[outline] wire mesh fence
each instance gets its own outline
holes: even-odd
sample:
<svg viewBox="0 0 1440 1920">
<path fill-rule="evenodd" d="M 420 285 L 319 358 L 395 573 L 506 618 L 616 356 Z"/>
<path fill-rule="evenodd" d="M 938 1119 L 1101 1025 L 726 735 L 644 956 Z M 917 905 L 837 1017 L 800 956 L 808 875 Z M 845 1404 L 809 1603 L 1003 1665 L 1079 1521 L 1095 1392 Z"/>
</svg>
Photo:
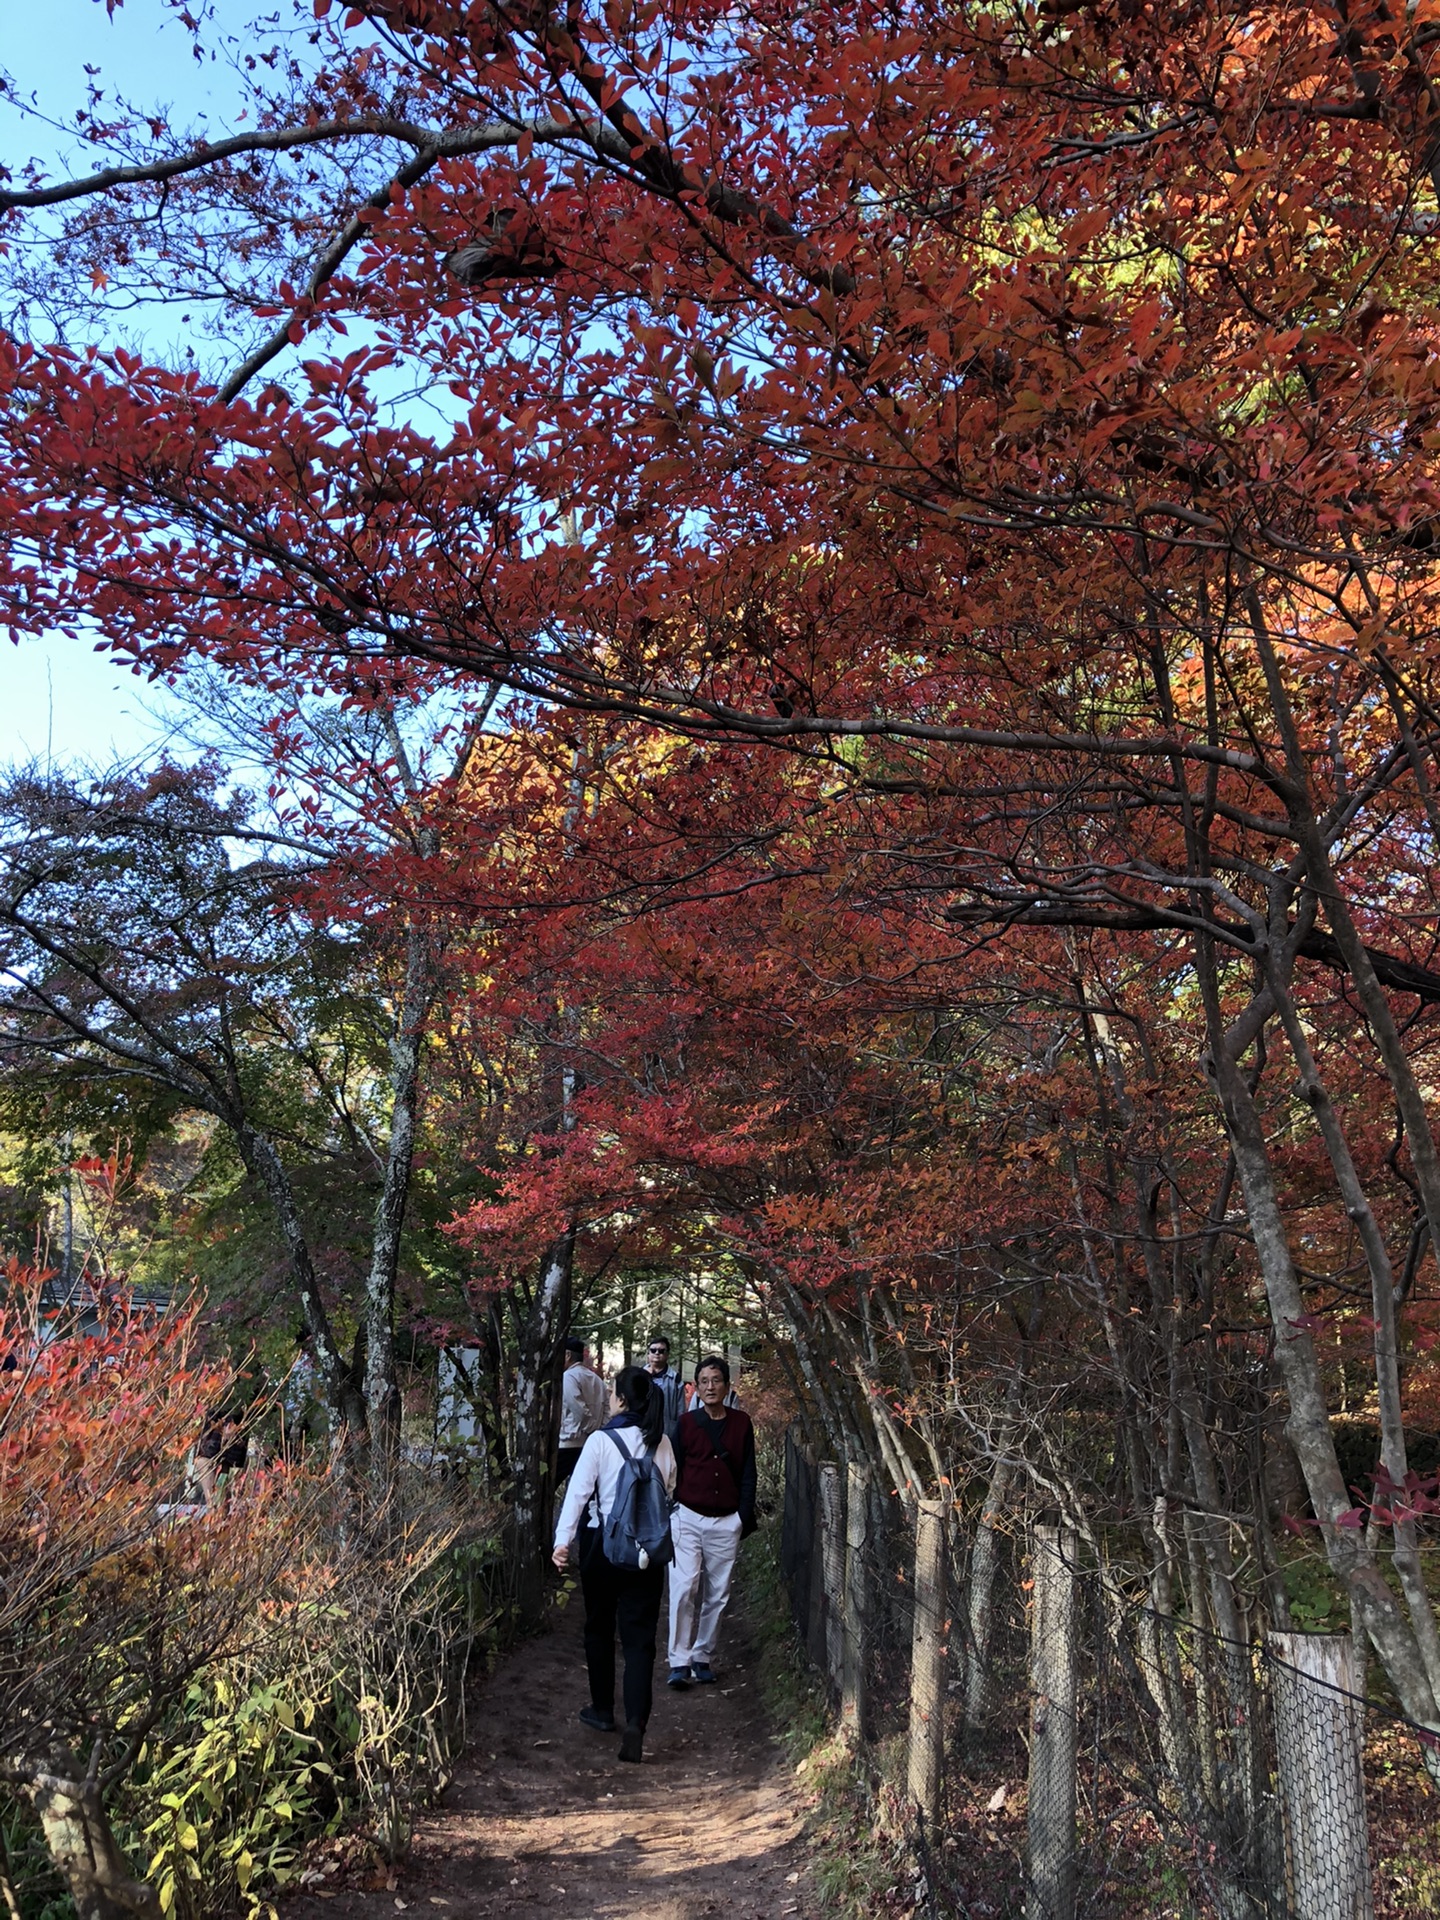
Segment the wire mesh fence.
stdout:
<svg viewBox="0 0 1440 1920">
<path fill-rule="evenodd" d="M 814 1460 L 792 1439 L 787 1451 L 781 1561 L 797 1630 L 858 1736 L 908 1744 L 908 1790 L 920 1876 L 930 1914 L 992 1920 L 1131 1920 L 1397 1920 L 1440 1909 L 1439 1755 L 1431 1737 L 1367 1697 L 1365 1671 L 1348 1635 L 1261 1633 L 1253 1620 L 1231 1635 L 1187 1614 L 1185 1591 L 1166 1595 L 1137 1577 L 1133 1561 L 1056 1525 L 957 1526 L 929 1502 L 915 1520 L 865 1477 Z"/>
</svg>

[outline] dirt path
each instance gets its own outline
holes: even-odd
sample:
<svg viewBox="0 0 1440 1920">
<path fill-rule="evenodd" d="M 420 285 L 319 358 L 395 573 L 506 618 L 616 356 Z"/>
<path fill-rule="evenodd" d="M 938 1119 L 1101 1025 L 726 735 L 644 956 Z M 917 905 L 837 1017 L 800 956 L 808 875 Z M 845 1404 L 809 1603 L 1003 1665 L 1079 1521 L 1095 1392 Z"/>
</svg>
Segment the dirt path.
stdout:
<svg viewBox="0 0 1440 1920">
<path fill-rule="evenodd" d="M 657 1664 L 657 1699 L 641 1767 L 617 1763 L 618 1736 L 592 1733 L 575 1716 L 587 1699 L 578 1594 L 545 1634 L 510 1653 L 471 1704 L 471 1748 L 442 1806 L 423 1819 L 411 1859 L 391 1889 L 367 1892 L 348 1888 L 286 1900 L 282 1920 L 392 1919 L 398 1909 L 462 1920 L 478 1916 L 564 1914 L 575 1920 L 813 1920 L 820 1910 L 805 1873 L 801 1799 L 781 1749 L 765 1726 L 744 1626 L 729 1622 L 718 1685 L 672 1694 Z"/>
</svg>

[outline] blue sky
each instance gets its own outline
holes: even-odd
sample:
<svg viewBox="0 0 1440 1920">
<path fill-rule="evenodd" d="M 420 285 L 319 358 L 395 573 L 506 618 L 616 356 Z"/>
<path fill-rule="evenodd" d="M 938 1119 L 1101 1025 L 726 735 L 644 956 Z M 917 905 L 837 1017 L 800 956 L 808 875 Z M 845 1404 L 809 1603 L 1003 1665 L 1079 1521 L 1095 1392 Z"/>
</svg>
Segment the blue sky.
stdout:
<svg viewBox="0 0 1440 1920">
<path fill-rule="evenodd" d="M 45 118 L 39 120 L 0 98 L 0 157 L 15 174 L 26 159 L 39 155 L 52 178 L 91 171 L 105 158 L 65 131 L 87 98 L 91 67 L 105 90 L 146 111 L 159 110 L 175 125 L 191 126 L 203 117 L 216 134 L 227 129 L 240 102 L 240 86 L 223 59 L 196 64 L 191 38 L 164 0 L 127 0 L 108 18 L 104 0 L 0 0 L 0 63 L 20 101 L 32 102 Z M 0 764 L 37 759 L 97 765 L 154 752 L 167 735 L 167 714 L 176 715 L 163 683 L 153 683 L 87 642 L 58 636 L 14 645 L 0 637 Z M 249 23 L 276 20 L 313 26 L 308 0 L 192 0 L 215 23 L 207 38 L 262 39 Z M 164 320 L 148 337 L 160 356 L 165 355 Z M 442 393 L 428 400 L 426 408 L 446 410 Z M 435 420 L 427 409 L 423 425 L 433 429 Z"/>
<path fill-rule="evenodd" d="M 174 107 L 176 119 L 189 122 L 208 106 L 214 123 L 225 120 L 230 87 L 224 67 L 197 68 L 189 36 L 159 0 L 129 0 L 108 19 L 103 0 L 0 0 L 0 64 L 22 98 L 33 99 L 50 120 L 71 123 L 87 94 L 86 65 L 99 69 L 102 83 L 143 106 Z M 164 724 L 146 709 L 165 707 L 165 692 L 85 642 L 57 638 L 14 645 L 0 639 L 0 762 L 52 755 L 55 760 L 105 762 L 152 749 L 164 734 Z M 13 172 L 24 159 L 39 153 L 56 172 L 68 159 L 87 172 L 98 162 L 79 142 L 0 101 L 0 155 Z M 251 12 L 251 0 L 218 0 L 217 17 L 227 26 L 240 27 Z"/>
<path fill-rule="evenodd" d="M 110 655 L 97 655 L 89 643 L 56 637 L 14 645 L 0 640 L 0 761 L 25 762 L 31 759 L 106 764 L 154 750 L 164 736 L 165 690 L 134 674 Z"/>
<path fill-rule="evenodd" d="M 208 109 L 213 119 L 224 120 L 233 97 L 231 77 L 221 63 L 196 64 L 190 36 L 162 0 L 127 0 L 108 18 L 104 0 L 0 0 L 0 63 L 23 100 L 32 101 L 53 121 L 72 124 L 90 83 L 85 67 L 98 69 L 98 83 L 143 107 L 175 108 L 177 118 L 187 123 Z M 86 164 L 80 143 L 0 103 L 0 137 L 7 162 L 34 153 L 55 162 L 68 155 Z M 260 0 L 217 0 L 210 10 L 227 31 L 239 31 L 262 11 Z"/>
</svg>

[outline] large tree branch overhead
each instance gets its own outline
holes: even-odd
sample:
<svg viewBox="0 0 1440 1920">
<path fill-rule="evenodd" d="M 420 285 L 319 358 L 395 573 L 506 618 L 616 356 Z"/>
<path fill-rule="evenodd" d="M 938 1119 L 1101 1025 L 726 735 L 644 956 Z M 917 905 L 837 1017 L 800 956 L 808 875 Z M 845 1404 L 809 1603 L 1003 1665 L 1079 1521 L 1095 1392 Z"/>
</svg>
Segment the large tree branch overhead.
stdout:
<svg viewBox="0 0 1440 1920">
<path fill-rule="evenodd" d="M 1094 929 L 1125 932 L 1170 931 L 1208 934 L 1242 953 L 1260 958 L 1253 930 L 1242 923 L 1149 907 L 1109 908 L 1029 896 L 1010 901 L 965 902 L 949 909 L 946 917 L 956 924 Z M 1378 979 L 1389 988 L 1416 996 L 1422 1003 L 1440 1005 L 1440 973 L 1367 944 L 1366 950 Z M 1313 928 L 1299 940 L 1298 953 L 1343 973 L 1349 971 L 1334 936 Z"/>
<path fill-rule="evenodd" d="M 37 209 L 109 193 L 119 188 L 173 180 L 249 154 L 286 152 L 301 147 L 369 137 L 382 137 L 420 148 L 435 145 L 435 134 L 410 122 L 380 116 L 316 121 L 310 125 L 261 130 L 196 145 L 189 150 L 152 161 L 111 167 L 47 186 L 24 189 L 0 188 L 0 212 L 16 209 Z"/>
<path fill-rule="evenodd" d="M 125 188 L 167 184 L 246 156 L 368 141 L 394 142 L 415 149 L 413 157 L 349 214 L 322 248 L 311 271 L 304 297 L 221 385 L 220 397 L 228 403 L 292 341 L 323 288 L 382 215 L 439 163 L 526 144 L 567 147 L 624 171 L 637 185 L 678 205 L 696 204 L 725 225 L 755 228 L 768 248 L 788 257 L 804 280 L 840 295 L 854 291 L 853 275 L 824 263 L 802 230 L 755 196 L 719 180 L 702 178 L 678 164 L 668 151 L 642 131 L 630 112 L 605 98 L 605 89 L 587 74 L 583 82 L 599 109 L 596 115 L 519 115 L 466 127 L 438 128 L 383 114 L 317 120 L 314 124 L 260 130 L 194 146 L 154 160 L 110 167 L 46 186 L 20 189 L 0 187 L 0 213 L 39 209 L 112 194 Z M 462 287 L 484 286 L 493 273 L 493 249 L 482 240 L 448 254 L 444 266 Z"/>
</svg>

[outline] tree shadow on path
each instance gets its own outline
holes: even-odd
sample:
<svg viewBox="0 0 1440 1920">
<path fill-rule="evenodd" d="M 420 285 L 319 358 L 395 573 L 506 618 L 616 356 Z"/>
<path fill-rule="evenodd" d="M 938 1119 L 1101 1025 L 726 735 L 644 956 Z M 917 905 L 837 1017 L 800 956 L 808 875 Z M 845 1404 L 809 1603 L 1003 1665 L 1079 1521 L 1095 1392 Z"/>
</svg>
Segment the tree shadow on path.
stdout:
<svg viewBox="0 0 1440 1920">
<path fill-rule="evenodd" d="M 581 1638 L 582 1613 L 578 1597 L 554 1613 L 549 1631 L 512 1649 L 471 1703 L 471 1745 L 441 1806 L 422 1817 L 411 1856 L 392 1891 L 300 1895 L 285 1902 L 282 1920 L 339 1920 L 339 1916 L 392 1916 L 399 1909 L 438 1920 L 554 1913 L 595 1920 L 813 1920 L 820 1910 L 809 1881 L 801 1832 L 804 1803 L 760 1702 L 754 1657 L 741 1624 L 730 1621 L 717 1685 L 674 1694 L 663 1685 L 664 1664 L 657 1665 L 657 1698 L 641 1767 L 617 1762 L 618 1736 L 592 1733 L 575 1717 L 588 1698 Z"/>
</svg>

